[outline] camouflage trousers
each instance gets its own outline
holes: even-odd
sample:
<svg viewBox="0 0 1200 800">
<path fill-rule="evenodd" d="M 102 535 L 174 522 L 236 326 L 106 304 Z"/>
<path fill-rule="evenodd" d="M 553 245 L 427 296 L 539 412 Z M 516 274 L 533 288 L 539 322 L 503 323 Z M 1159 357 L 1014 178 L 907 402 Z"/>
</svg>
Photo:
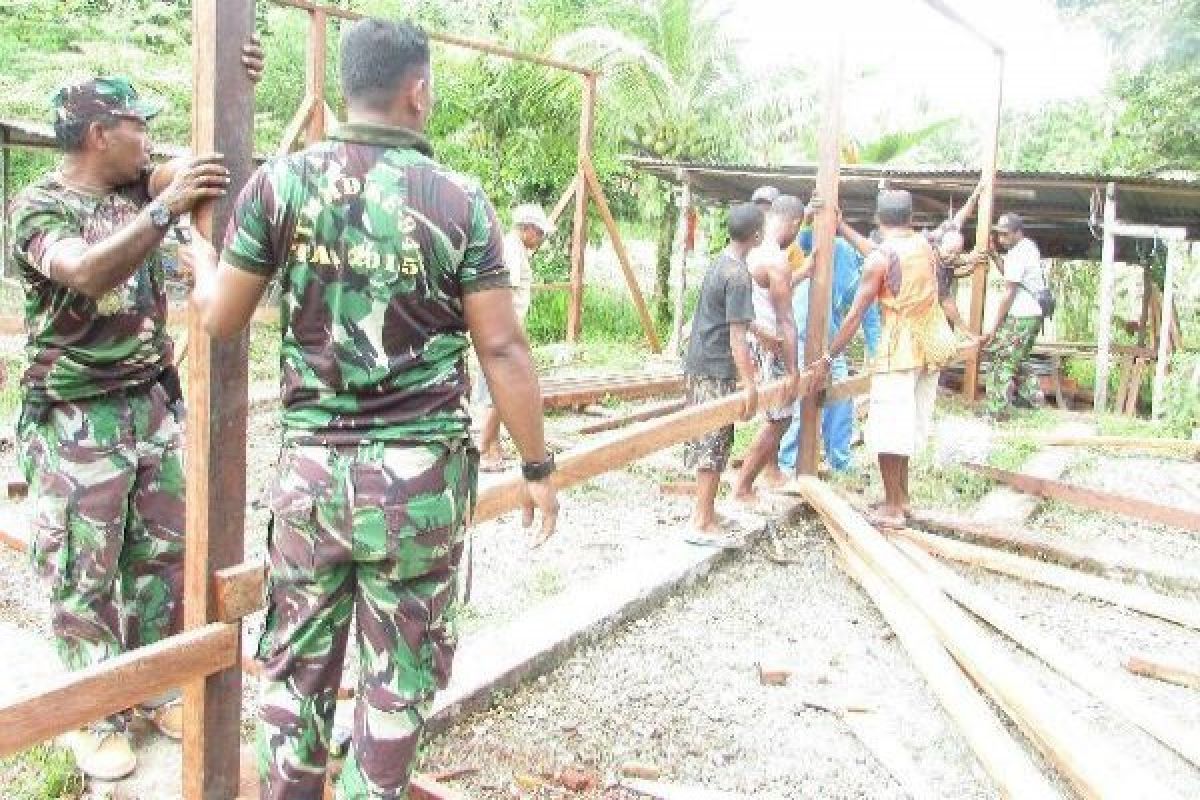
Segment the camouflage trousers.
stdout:
<svg viewBox="0 0 1200 800">
<path fill-rule="evenodd" d="M 30 553 L 34 567 L 50 590 L 55 644 L 65 667 L 76 671 L 180 631 L 185 521 L 183 435 L 160 385 L 141 392 L 111 394 L 94 400 L 51 404 L 40 413 L 26 407 L 18 424 L 19 460 L 34 504 Z M 128 714 L 117 714 L 96 727 L 124 729 Z"/>
<path fill-rule="evenodd" d="M 1042 324 L 1041 317 L 1022 318 L 1009 316 L 1004 322 L 991 344 L 991 367 L 985 378 L 986 409 L 989 414 L 998 414 L 1008 409 L 1010 404 L 1009 393 L 1010 384 L 1014 384 L 1015 396 L 1029 403 L 1033 402 L 1038 389 L 1036 378 L 1028 368 L 1028 359 Z"/>
<path fill-rule="evenodd" d="M 359 669 L 351 748 L 337 785 L 336 797 L 348 800 L 396 800 L 406 798 L 411 769 L 435 692 L 448 683 L 456 642 L 459 566 L 477 475 L 477 455 L 465 442 L 460 445 L 385 446 L 380 442 L 353 446 L 285 446 L 272 495 L 272 518 L 268 544 L 267 619 L 258 647 L 263 673 L 258 749 L 262 800 L 321 798 L 336 702 L 353 615 L 357 618 L 356 641 Z"/>
</svg>

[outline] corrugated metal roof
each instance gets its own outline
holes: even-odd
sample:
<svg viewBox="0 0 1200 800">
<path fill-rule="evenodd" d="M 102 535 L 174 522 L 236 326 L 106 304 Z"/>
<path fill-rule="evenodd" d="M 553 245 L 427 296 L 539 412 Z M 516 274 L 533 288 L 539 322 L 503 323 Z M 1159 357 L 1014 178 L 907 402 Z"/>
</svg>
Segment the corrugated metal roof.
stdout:
<svg viewBox="0 0 1200 800">
<path fill-rule="evenodd" d="M 1030 233 L 1048 257 L 1090 257 L 1098 247 L 1097 233 L 1106 183 L 1116 183 L 1118 216 L 1122 222 L 1187 228 L 1190 240 L 1200 238 L 1200 181 L 1184 179 L 1046 172 L 1003 171 L 997 174 L 996 191 L 997 214 L 1013 210 L 1025 217 Z M 962 205 L 980 178 L 979 170 L 943 169 L 902 169 L 893 167 L 853 165 L 841 167 L 840 204 L 847 219 L 859 226 L 868 224 L 873 214 L 875 197 L 881 183 L 912 191 L 918 225 L 935 225 L 952 209 Z M 679 185 L 686 176 L 694 192 L 703 199 L 727 204 L 748 199 L 755 188 L 768 183 L 785 192 L 806 196 L 815 188 L 816 164 L 769 166 L 678 162 L 632 157 L 626 161 L 638 170 Z"/>
</svg>

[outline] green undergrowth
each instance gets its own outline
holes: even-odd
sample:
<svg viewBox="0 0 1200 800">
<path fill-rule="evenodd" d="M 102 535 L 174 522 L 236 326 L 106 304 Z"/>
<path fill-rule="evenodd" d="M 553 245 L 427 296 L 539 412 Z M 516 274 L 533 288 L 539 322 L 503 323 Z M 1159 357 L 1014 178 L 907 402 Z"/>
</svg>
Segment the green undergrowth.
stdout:
<svg viewBox="0 0 1200 800">
<path fill-rule="evenodd" d="M 77 800 L 82 797 L 84 789 L 83 780 L 69 751 L 49 744 L 39 744 L 28 750 L 8 758 L 0 759 L 0 794 L 7 800 Z"/>
<path fill-rule="evenodd" d="M 1103 414 L 1096 417 L 1097 430 L 1099 434 L 1111 436 L 1125 436 L 1143 438 L 1169 438 L 1177 434 L 1161 421 L 1144 419 L 1115 414 Z"/>
</svg>

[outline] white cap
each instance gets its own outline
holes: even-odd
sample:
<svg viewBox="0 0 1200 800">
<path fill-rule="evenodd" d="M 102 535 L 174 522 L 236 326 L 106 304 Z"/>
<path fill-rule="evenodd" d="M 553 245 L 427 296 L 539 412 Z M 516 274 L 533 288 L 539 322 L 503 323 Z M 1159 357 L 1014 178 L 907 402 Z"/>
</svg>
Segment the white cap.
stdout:
<svg viewBox="0 0 1200 800">
<path fill-rule="evenodd" d="M 514 226 L 529 225 L 540 229 L 547 237 L 554 233 L 555 228 L 540 205 L 534 204 L 523 204 L 513 209 L 512 216 Z"/>
</svg>

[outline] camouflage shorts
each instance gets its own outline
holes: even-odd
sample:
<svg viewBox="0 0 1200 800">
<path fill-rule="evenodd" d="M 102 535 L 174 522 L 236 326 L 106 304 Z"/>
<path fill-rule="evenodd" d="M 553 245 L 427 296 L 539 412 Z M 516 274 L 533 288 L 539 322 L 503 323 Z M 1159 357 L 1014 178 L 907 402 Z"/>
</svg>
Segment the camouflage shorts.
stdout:
<svg viewBox="0 0 1200 800">
<path fill-rule="evenodd" d="M 18 425 L 19 460 L 30 489 L 32 510 L 30 559 L 51 594 L 52 627 L 59 655 L 68 669 L 82 669 L 132 649 L 156 642 L 180 629 L 184 547 L 184 470 L 182 431 L 167 403 L 166 392 L 157 384 L 146 391 L 113 393 L 93 400 L 56 403 L 40 409 L 26 408 Z M 98 726 L 122 727 L 128 717 L 117 714 Z"/>
<path fill-rule="evenodd" d="M 447 685 L 455 646 L 459 567 L 476 478 L 476 455 L 466 444 L 397 446 L 370 443 L 357 446 L 288 446 L 284 450 L 272 496 L 272 519 L 268 545 L 267 619 L 257 652 L 264 665 L 258 747 L 263 800 L 321 797 L 335 706 L 352 619 L 357 618 L 356 641 L 360 671 L 350 755 L 337 782 L 337 798 L 396 800 L 406 797 L 409 775 L 435 691 Z"/>
<path fill-rule="evenodd" d="M 689 469 L 723 472 L 728 463 L 734 439 L 734 426 L 730 424 L 713 431 L 698 439 L 686 442 L 684 452 L 684 465 Z M 737 381 L 732 379 L 718 379 L 705 376 L 685 375 L 685 389 L 688 406 L 693 406 L 730 395 L 737 391 Z"/>
<path fill-rule="evenodd" d="M 787 376 L 787 371 L 782 358 L 774 352 L 751 341 L 751 351 L 759 370 L 759 383 L 764 384 L 781 379 Z M 793 415 L 794 404 L 786 404 L 780 406 L 765 408 L 764 413 L 768 421 L 781 421 L 790 419 Z"/>
</svg>

